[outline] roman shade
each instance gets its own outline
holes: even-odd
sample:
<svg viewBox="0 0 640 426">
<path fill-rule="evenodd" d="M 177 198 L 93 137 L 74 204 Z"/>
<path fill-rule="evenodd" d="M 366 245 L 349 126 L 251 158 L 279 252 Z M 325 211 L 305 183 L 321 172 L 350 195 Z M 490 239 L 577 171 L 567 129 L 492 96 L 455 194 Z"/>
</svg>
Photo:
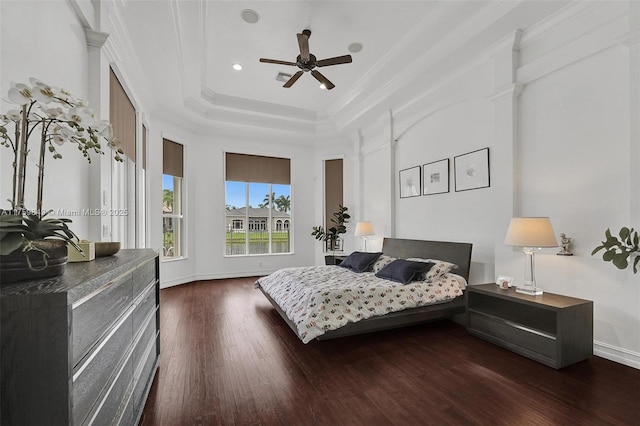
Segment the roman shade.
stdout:
<svg viewBox="0 0 640 426">
<path fill-rule="evenodd" d="M 324 187 L 325 191 L 325 230 L 336 225 L 331 222 L 332 214 L 339 211 L 339 206 L 343 204 L 343 159 L 325 160 L 325 174 L 324 179 L 325 183 Z"/>
<path fill-rule="evenodd" d="M 183 145 L 171 141 L 163 138 L 163 174 L 179 177 L 183 177 Z"/>
<path fill-rule="evenodd" d="M 232 153 L 226 153 L 226 181 L 284 184 L 290 185 L 290 159 L 285 158 L 271 157 Z"/>
<path fill-rule="evenodd" d="M 136 162 L 136 112 L 134 107 L 114 72 L 110 68 L 110 103 L 109 116 L 112 126 L 114 134 L 125 154 L 131 161 Z"/>
<path fill-rule="evenodd" d="M 143 125 L 142 128 L 142 166 L 143 170 L 146 170 L 146 166 L 147 148 L 147 129 L 145 125 Z"/>
</svg>

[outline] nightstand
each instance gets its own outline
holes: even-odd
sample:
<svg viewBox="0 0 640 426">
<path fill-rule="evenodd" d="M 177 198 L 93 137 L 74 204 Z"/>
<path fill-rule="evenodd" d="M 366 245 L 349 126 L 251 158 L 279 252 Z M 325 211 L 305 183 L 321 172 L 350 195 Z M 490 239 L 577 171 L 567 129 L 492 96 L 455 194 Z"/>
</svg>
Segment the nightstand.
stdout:
<svg viewBox="0 0 640 426">
<path fill-rule="evenodd" d="M 335 255 L 337 256 L 330 255 L 326 255 L 325 258 L 325 264 L 328 265 L 339 265 L 348 256 L 344 255 Z"/>
<path fill-rule="evenodd" d="M 546 292 L 539 296 L 532 296 L 516 293 L 514 288 L 500 289 L 496 284 L 471 285 L 467 287 L 467 329 L 470 334 L 557 369 L 587 359 L 593 355 L 593 302 Z"/>
</svg>

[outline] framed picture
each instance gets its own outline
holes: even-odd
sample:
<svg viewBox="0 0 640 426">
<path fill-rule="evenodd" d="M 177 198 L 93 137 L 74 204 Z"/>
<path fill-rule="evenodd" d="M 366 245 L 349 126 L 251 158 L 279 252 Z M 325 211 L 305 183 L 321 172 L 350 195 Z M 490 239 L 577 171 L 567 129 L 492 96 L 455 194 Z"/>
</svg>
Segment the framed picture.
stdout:
<svg viewBox="0 0 640 426">
<path fill-rule="evenodd" d="M 435 194 L 446 193 L 450 191 L 449 182 L 449 158 L 422 165 L 422 175 L 423 181 L 422 185 L 423 191 L 423 195 L 431 195 Z"/>
<path fill-rule="evenodd" d="M 400 192 L 400 198 L 405 198 L 419 196 L 421 195 L 421 176 L 420 178 L 421 166 L 416 166 L 414 167 L 402 170 L 399 172 Z"/>
<path fill-rule="evenodd" d="M 490 186 L 489 162 L 489 148 L 482 149 L 454 157 L 455 192 L 461 191 L 471 190 Z"/>
</svg>

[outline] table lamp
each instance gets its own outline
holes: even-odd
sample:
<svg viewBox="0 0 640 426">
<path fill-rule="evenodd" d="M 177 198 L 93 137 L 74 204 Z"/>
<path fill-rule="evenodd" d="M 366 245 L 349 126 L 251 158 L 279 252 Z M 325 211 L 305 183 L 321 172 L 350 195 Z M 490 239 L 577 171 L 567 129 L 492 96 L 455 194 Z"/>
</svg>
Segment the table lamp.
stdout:
<svg viewBox="0 0 640 426">
<path fill-rule="evenodd" d="M 520 217 L 511 219 L 505 240 L 505 244 L 510 246 L 521 247 L 526 256 L 525 263 L 525 276 L 523 286 L 516 286 L 516 292 L 532 295 L 540 295 L 544 293 L 541 289 L 536 287 L 535 274 L 535 260 L 534 255 L 535 251 L 541 248 L 556 247 L 558 246 L 556 238 L 550 221 L 548 217 Z"/>
<path fill-rule="evenodd" d="M 363 237 L 364 243 L 364 251 L 367 252 L 367 236 L 373 235 L 375 234 L 372 222 L 368 221 L 364 221 L 360 222 L 357 222 L 354 235 Z"/>
</svg>

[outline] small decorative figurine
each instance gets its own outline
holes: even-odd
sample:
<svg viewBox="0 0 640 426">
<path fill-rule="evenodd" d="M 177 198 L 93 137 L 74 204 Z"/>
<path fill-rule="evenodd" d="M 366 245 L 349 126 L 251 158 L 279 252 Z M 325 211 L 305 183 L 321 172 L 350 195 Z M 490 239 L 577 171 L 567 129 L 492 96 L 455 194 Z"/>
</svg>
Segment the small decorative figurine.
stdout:
<svg viewBox="0 0 640 426">
<path fill-rule="evenodd" d="M 561 244 L 560 244 L 562 248 L 561 251 L 557 253 L 557 255 L 566 256 L 572 256 L 573 254 L 570 247 L 571 243 L 571 238 L 566 236 L 564 233 L 560 233 Z"/>
</svg>

